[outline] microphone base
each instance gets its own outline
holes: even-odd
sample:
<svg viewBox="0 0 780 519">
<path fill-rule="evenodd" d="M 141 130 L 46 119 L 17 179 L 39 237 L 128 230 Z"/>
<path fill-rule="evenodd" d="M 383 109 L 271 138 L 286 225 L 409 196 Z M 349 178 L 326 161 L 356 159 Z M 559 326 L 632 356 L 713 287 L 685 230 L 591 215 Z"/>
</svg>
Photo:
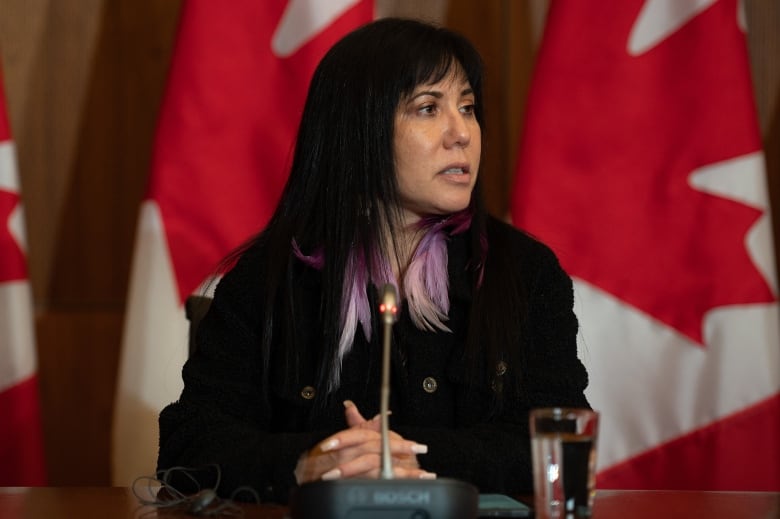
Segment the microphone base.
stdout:
<svg viewBox="0 0 780 519">
<path fill-rule="evenodd" d="M 302 485 L 294 490 L 290 502 L 290 515 L 292 519 L 435 519 L 473 519 L 477 516 L 478 490 L 473 485 L 457 480 L 444 478 L 432 480 L 394 479 L 390 480 L 374 479 L 351 479 L 313 482 Z"/>
</svg>

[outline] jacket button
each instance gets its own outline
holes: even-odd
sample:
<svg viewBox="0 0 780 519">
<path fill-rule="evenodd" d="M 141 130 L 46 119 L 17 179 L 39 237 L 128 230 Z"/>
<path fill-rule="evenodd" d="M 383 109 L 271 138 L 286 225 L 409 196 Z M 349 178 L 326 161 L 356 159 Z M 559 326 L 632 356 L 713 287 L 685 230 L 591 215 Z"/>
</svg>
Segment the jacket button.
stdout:
<svg viewBox="0 0 780 519">
<path fill-rule="evenodd" d="M 433 393 L 438 389 L 438 384 L 435 378 L 431 377 L 426 377 L 423 381 L 423 389 L 428 393 Z"/>
<path fill-rule="evenodd" d="M 316 392 L 314 388 L 311 386 L 305 386 L 301 391 L 300 393 L 301 397 L 307 400 L 310 400 L 314 398 Z"/>
<path fill-rule="evenodd" d="M 496 375 L 501 376 L 502 376 L 506 373 L 508 366 L 506 362 L 502 361 L 501 361 L 497 364 L 496 369 Z"/>
</svg>

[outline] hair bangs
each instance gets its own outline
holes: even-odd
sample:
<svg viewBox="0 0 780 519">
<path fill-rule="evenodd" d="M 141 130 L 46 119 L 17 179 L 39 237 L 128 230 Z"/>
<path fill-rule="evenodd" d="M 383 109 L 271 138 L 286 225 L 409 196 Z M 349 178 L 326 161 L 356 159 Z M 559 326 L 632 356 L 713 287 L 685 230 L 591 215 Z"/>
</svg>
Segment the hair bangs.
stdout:
<svg viewBox="0 0 780 519">
<path fill-rule="evenodd" d="M 416 38 L 406 38 L 405 55 L 399 62 L 407 64 L 408 69 L 401 72 L 402 82 L 399 89 L 401 99 L 410 96 L 418 86 L 435 84 L 451 75 L 467 80 L 473 91 L 476 99 L 475 108 L 478 122 L 483 123 L 482 90 L 483 62 L 476 50 L 467 40 L 458 34 L 442 29 L 420 32 Z"/>
</svg>

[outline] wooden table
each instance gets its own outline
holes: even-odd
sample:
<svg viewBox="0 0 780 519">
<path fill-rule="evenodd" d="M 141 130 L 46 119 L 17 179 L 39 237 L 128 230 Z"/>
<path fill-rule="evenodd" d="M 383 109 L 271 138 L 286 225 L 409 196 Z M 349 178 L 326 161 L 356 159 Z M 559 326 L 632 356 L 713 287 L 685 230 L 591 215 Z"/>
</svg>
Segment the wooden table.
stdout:
<svg viewBox="0 0 780 519">
<path fill-rule="evenodd" d="M 750 492 L 709 492 L 687 491 L 597 490 L 594 505 L 594 519 L 700 519 L 780 519 L 780 493 Z"/>
<path fill-rule="evenodd" d="M 596 496 L 593 519 L 780 519 L 780 493 L 746 492 L 645 491 L 598 490 Z M 184 513 L 167 510 L 158 510 L 150 506 L 141 506 L 128 488 L 109 487 L 101 488 L 77 487 L 48 488 L 0 488 L 0 519 L 13 519 L 131 518 L 138 519 L 190 517 Z M 287 508 L 275 505 L 246 505 L 242 507 L 244 519 L 282 519 L 286 516 Z"/>
</svg>

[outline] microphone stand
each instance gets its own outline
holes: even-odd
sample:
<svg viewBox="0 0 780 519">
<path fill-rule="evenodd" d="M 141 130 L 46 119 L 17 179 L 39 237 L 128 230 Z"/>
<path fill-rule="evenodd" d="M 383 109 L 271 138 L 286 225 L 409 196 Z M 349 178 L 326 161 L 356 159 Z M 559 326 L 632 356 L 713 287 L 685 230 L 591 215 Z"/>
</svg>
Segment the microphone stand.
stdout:
<svg viewBox="0 0 780 519">
<path fill-rule="evenodd" d="M 381 379 L 380 408 L 381 445 L 382 450 L 380 478 L 387 480 L 393 479 L 392 462 L 389 444 L 389 405 L 390 383 L 390 362 L 392 327 L 397 317 L 397 297 L 395 287 L 389 283 L 384 286 L 382 300 L 379 309 L 382 316 L 383 328 L 382 370 Z"/>
<path fill-rule="evenodd" d="M 383 322 L 382 376 L 380 398 L 381 463 L 380 479 L 368 479 L 362 478 L 309 482 L 294 489 L 290 502 L 290 518 L 295 519 L 375 519 L 379 517 L 386 519 L 474 519 L 477 513 L 478 491 L 472 484 L 453 479 L 439 478 L 434 480 L 412 479 L 394 479 L 389 442 L 389 413 L 391 332 L 398 313 L 396 289 L 391 283 L 383 287 L 382 298 L 379 308 Z"/>
</svg>

